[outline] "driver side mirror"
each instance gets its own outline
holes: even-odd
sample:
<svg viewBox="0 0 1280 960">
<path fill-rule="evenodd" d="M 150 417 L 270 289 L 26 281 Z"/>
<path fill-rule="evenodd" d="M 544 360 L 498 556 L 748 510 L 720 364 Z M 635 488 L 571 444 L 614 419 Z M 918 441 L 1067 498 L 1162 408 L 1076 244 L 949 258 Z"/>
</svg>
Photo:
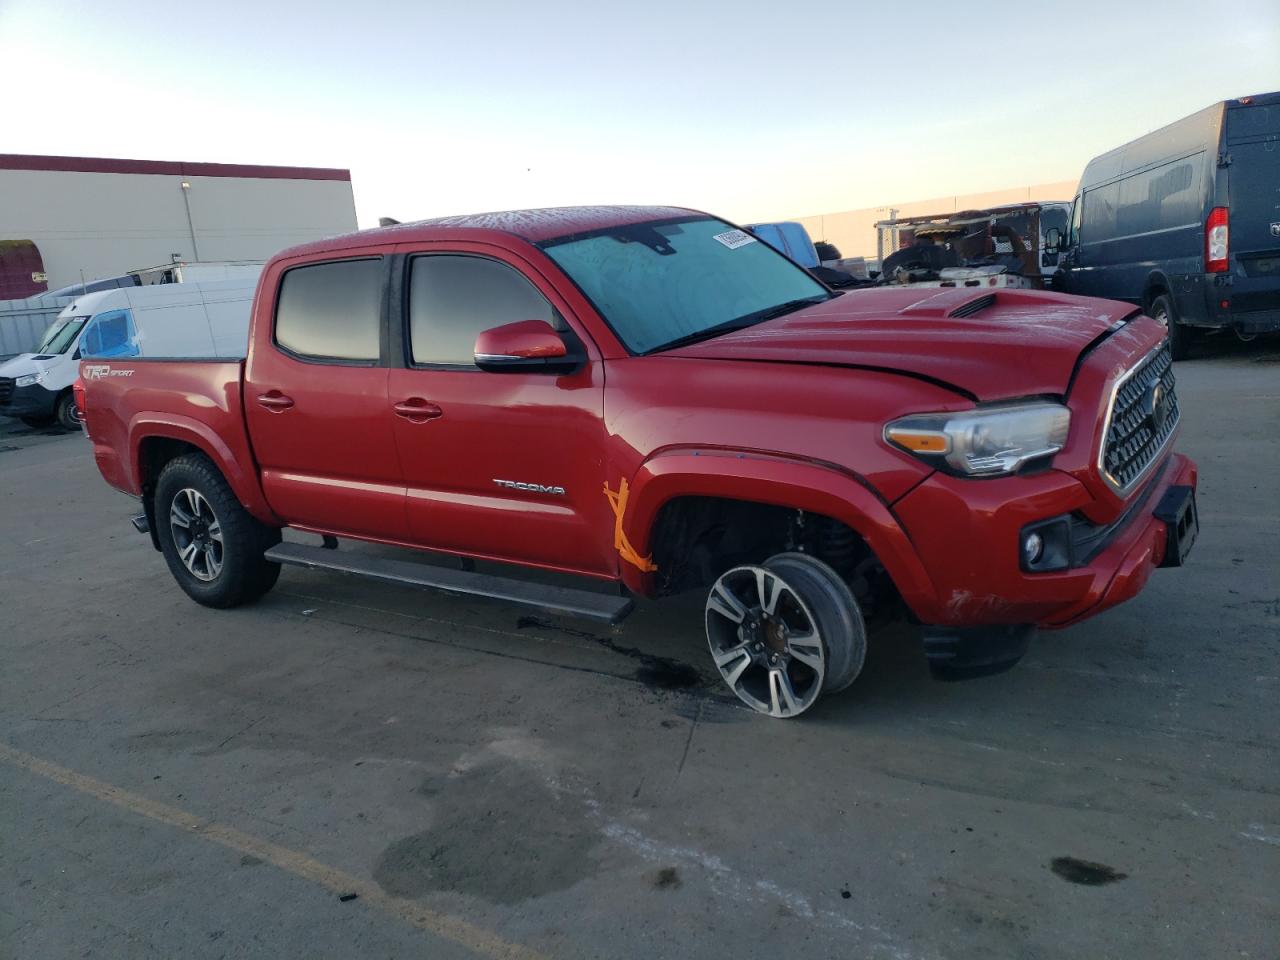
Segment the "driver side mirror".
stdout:
<svg viewBox="0 0 1280 960">
<path fill-rule="evenodd" d="M 544 320 L 529 320 L 510 323 L 484 331 L 477 337 L 474 348 L 474 362 L 479 369 L 489 372 L 536 372 L 562 374 L 572 373 L 585 362 L 585 354 L 571 333 L 560 333 Z"/>
<path fill-rule="evenodd" d="M 1045 233 L 1045 253 L 1056 253 L 1060 251 L 1062 240 L 1061 232 L 1058 227 L 1052 227 Z"/>
</svg>

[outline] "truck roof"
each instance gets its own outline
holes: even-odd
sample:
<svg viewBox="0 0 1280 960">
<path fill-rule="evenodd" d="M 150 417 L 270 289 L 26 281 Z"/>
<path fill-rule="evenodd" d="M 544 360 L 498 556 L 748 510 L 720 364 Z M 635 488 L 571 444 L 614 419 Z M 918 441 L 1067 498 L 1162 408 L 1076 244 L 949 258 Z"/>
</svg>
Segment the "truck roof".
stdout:
<svg viewBox="0 0 1280 960">
<path fill-rule="evenodd" d="M 288 248 L 276 256 L 283 257 L 336 251 L 391 243 L 454 239 L 480 240 L 514 236 L 532 243 L 635 223 L 689 216 L 705 216 L 701 211 L 671 206 L 646 206 L 603 205 L 558 207 L 502 211 L 436 218 L 359 231 Z"/>
</svg>

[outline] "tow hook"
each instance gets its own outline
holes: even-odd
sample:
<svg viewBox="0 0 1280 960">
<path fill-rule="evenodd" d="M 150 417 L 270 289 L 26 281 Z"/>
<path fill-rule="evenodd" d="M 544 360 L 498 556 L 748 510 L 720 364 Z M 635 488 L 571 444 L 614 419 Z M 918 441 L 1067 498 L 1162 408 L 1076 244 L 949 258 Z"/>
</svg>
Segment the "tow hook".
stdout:
<svg viewBox="0 0 1280 960">
<path fill-rule="evenodd" d="M 144 534 L 149 532 L 149 523 L 146 514 L 144 513 L 131 518 L 131 523 L 136 531 Z"/>
</svg>

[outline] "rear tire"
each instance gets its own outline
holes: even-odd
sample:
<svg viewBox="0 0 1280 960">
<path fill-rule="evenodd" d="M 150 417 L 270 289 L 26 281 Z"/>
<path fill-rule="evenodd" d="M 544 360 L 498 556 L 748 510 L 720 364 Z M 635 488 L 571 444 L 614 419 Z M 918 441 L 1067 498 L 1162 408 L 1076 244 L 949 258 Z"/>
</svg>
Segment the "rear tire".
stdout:
<svg viewBox="0 0 1280 960">
<path fill-rule="evenodd" d="M 167 463 L 156 484 L 154 512 L 157 533 L 165 560 L 178 584 L 194 601 L 209 607 L 230 608 L 257 600 L 275 585 L 281 567 L 262 558 L 265 550 L 281 541 L 280 530 L 260 523 L 246 511 L 214 464 L 203 454 L 185 454 Z"/>
<path fill-rule="evenodd" d="M 58 398 L 55 409 L 55 420 L 63 429 L 74 431 L 80 429 L 80 418 L 73 393 L 68 390 Z"/>
<path fill-rule="evenodd" d="M 1153 299 L 1150 311 L 1151 316 L 1167 328 L 1172 360 L 1184 360 L 1188 358 L 1190 349 L 1191 331 L 1180 322 L 1170 294 L 1162 293 Z"/>
</svg>

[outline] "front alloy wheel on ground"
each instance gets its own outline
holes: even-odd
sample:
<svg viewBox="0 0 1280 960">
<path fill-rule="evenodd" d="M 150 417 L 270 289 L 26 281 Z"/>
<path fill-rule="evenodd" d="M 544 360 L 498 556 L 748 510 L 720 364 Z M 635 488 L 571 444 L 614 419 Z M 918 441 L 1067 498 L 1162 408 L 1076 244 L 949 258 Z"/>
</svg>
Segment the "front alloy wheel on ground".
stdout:
<svg viewBox="0 0 1280 960">
<path fill-rule="evenodd" d="M 854 657 L 854 633 L 843 595 L 828 582 L 811 558 L 791 554 L 788 562 L 734 567 L 713 583 L 705 607 L 706 632 L 712 657 L 723 679 L 738 698 L 756 711 L 773 717 L 786 718 L 798 716 L 812 707 L 832 679 L 845 686 L 852 678 L 854 660 L 861 667 L 861 647 Z"/>
</svg>

